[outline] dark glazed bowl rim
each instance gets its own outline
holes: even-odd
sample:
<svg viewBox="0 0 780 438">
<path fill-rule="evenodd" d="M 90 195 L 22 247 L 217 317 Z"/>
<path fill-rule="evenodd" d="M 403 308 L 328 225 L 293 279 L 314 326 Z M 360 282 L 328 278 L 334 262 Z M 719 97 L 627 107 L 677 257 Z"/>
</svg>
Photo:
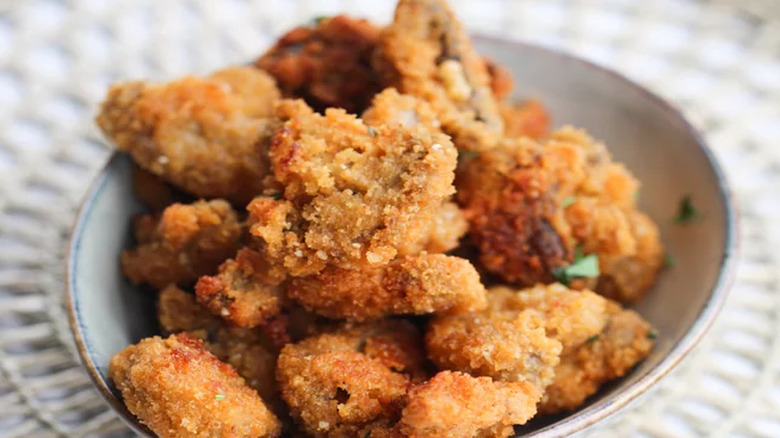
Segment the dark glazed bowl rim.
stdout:
<svg viewBox="0 0 780 438">
<path fill-rule="evenodd" d="M 733 282 L 739 246 L 738 229 L 738 215 L 735 202 L 724 173 L 703 138 L 672 104 L 621 74 L 591 62 L 560 51 L 528 43 L 490 36 L 476 35 L 475 39 L 498 45 L 521 47 L 528 51 L 539 51 L 600 71 L 623 85 L 634 89 L 658 105 L 681 124 L 694 139 L 716 177 L 720 196 L 724 205 L 725 235 L 725 250 L 721 260 L 718 276 L 708 299 L 700 309 L 695 320 L 686 333 L 671 349 L 669 354 L 643 376 L 619 391 L 567 416 L 559 421 L 529 433 L 523 437 L 549 438 L 569 435 L 582 430 L 614 413 L 645 392 L 667 374 L 695 347 L 712 324 L 723 305 L 724 301 Z M 79 319 L 78 300 L 74 283 L 78 243 L 85 227 L 85 220 L 113 165 L 121 154 L 115 153 L 109 160 L 94 181 L 79 210 L 71 236 L 67 256 L 65 299 L 70 325 L 80 357 L 91 379 L 105 400 L 135 432 L 148 437 L 154 437 L 153 433 L 139 422 L 111 390 L 110 382 L 103 378 L 92 359 Z"/>
</svg>

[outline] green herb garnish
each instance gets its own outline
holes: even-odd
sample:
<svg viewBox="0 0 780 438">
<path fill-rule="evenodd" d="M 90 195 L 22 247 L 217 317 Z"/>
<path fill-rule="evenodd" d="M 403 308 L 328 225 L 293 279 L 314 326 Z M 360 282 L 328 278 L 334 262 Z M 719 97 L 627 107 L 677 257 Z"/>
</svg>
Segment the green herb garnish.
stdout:
<svg viewBox="0 0 780 438">
<path fill-rule="evenodd" d="M 319 25 L 320 23 L 330 17 L 326 16 L 316 16 L 312 21 L 314 25 Z"/>
<path fill-rule="evenodd" d="M 694 206 L 690 195 L 685 195 L 679 202 L 678 210 L 677 214 L 674 219 L 676 223 L 681 224 L 687 223 L 691 221 L 696 218 L 699 214 L 698 209 Z"/>
<path fill-rule="evenodd" d="M 596 334 L 592 336 L 588 338 L 587 337 L 586 343 L 591 343 L 596 341 L 597 339 L 598 341 L 599 336 L 600 335 Z"/>
<path fill-rule="evenodd" d="M 635 201 L 638 201 L 640 197 L 640 190 L 635 190 L 633 194 L 633 197 Z"/>
<path fill-rule="evenodd" d="M 600 276 L 598 256 L 595 254 L 583 255 L 581 247 L 575 248 L 575 259 L 569 266 L 556 268 L 551 271 L 551 274 L 556 280 L 565 285 L 569 285 L 572 280 L 578 278 L 592 278 Z"/>
<path fill-rule="evenodd" d="M 564 199 L 561 204 L 561 208 L 566 208 L 576 202 L 576 196 L 572 196 L 574 195 L 570 196 L 569 196 Z"/>
<path fill-rule="evenodd" d="M 653 340 L 654 340 L 658 337 L 658 333 L 653 329 L 650 329 L 647 333 L 647 338 Z"/>
<path fill-rule="evenodd" d="M 374 127 L 370 126 L 368 126 L 368 134 L 372 137 L 376 137 L 377 135 L 377 131 Z"/>
<path fill-rule="evenodd" d="M 467 151 L 460 151 L 458 155 L 458 161 L 464 161 L 469 160 L 478 156 L 478 152 L 466 150 Z"/>
<path fill-rule="evenodd" d="M 215 400 L 221 400 L 225 399 L 226 396 L 223 394 L 218 394 L 216 395 L 215 396 Z"/>
<path fill-rule="evenodd" d="M 664 257 L 664 263 L 665 267 L 674 267 L 676 262 L 675 257 L 669 254 L 665 254 Z"/>
</svg>

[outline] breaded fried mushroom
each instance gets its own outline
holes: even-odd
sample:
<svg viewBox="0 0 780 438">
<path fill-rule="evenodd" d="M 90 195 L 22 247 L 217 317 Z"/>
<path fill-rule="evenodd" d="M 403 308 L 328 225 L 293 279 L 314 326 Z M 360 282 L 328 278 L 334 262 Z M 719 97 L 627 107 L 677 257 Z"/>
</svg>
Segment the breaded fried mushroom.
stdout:
<svg viewBox="0 0 780 438">
<path fill-rule="evenodd" d="M 278 351 L 272 344 L 271 340 L 256 330 L 228 326 L 221 319 L 210 314 L 207 309 L 197 303 L 195 296 L 172 285 L 160 292 L 157 305 L 158 319 L 165 335 L 185 332 L 204 341 L 205 347 L 218 358 L 232 366 L 251 388 L 255 389 L 262 398 L 277 415 L 285 415 L 285 409 L 275 381 L 275 370 Z"/>
<path fill-rule="evenodd" d="M 236 213 L 225 200 L 214 200 L 212 201 L 200 201 L 187 205 L 177 203 L 166 208 L 158 220 L 153 216 L 147 215 L 137 218 L 134 228 L 137 246 L 122 253 L 121 262 L 123 274 L 135 283 L 147 283 L 159 290 L 170 284 L 185 285 L 194 282 L 199 276 L 213 273 L 224 259 L 235 253 L 241 234 L 241 227 Z"/>
<path fill-rule="evenodd" d="M 561 357 L 561 363 L 555 368 L 555 379 L 551 385 L 547 387 L 543 398 L 539 405 L 539 413 L 552 414 L 575 409 L 584 403 L 586 398 L 596 393 L 602 384 L 625 375 L 650 354 L 654 343 L 655 333 L 648 323 L 636 312 L 622 309 L 619 304 L 609 301 L 606 308 L 608 317 L 605 328 L 599 333 L 577 347 L 567 349 Z"/>
<path fill-rule="evenodd" d="M 401 94 L 394 88 L 388 88 L 374 96 L 370 107 L 360 116 L 366 125 L 377 127 L 383 125 L 398 125 L 408 128 L 418 128 L 427 130 L 431 132 L 441 132 L 441 125 L 436 114 L 433 109 L 426 101 L 407 94 Z"/>
<path fill-rule="evenodd" d="M 432 321 L 426 333 L 425 340 L 428 356 L 439 368 L 467 372 L 474 375 L 491 377 L 497 380 L 515 382 L 529 382 L 542 389 L 553 381 L 555 367 L 559 364 L 562 347 L 560 342 L 548 336 L 545 331 L 543 319 L 533 312 L 486 311 L 472 314 L 444 316 Z"/>
<path fill-rule="evenodd" d="M 282 298 L 284 275 L 266 261 L 261 254 L 248 248 L 241 248 L 233 259 L 229 259 L 220 265 L 218 274 L 214 276 L 204 276 L 199 279 L 195 287 L 196 294 L 199 302 L 215 315 L 220 316 L 240 327 L 252 328 L 266 324 L 273 317 L 282 311 Z"/>
<path fill-rule="evenodd" d="M 625 303 L 636 302 L 653 283 L 662 264 L 663 252 L 657 227 L 651 219 L 637 209 L 636 198 L 639 183 L 622 164 L 613 162 L 604 145 L 595 141 L 582 131 L 567 127 L 554 133 L 541 143 L 525 138 L 506 140 L 498 147 L 484 152 L 464 163 L 458 181 L 458 198 L 470 223 L 470 236 L 480 252 L 480 259 L 486 268 L 510 282 L 528 286 L 541 282 L 548 283 L 561 278 L 554 274 L 574 261 L 574 249 L 580 247 L 584 255 L 594 254 L 598 257 L 600 278 L 580 279 L 574 285 L 595 287 L 596 292 Z"/>
<path fill-rule="evenodd" d="M 503 123 L 491 88 L 490 77 L 484 61 L 475 51 L 465 31 L 444 0 L 400 0 L 396 9 L 394 21 L 385 31 L 378 46 L 375 61 L 376 68 L 383 76 L 384 85 L 395 87 L 399 92 L 416 96 L 430 103 L 441 122 L 443 130 L 452 137 L 459 150 L 484 150 L 494 146 L 503 133 Z"/>
<path fill-rule="evenodd" d="M 292 413 L 304 431 L 315 437 L 345 437 L 362 436 L 372 429 L 391 427 L 398 421 L 411 383 L 410 376 L 416 380 L 424 375 L 424 355 L 416 329 L 409 322 L 387 320 L 369 325 L 348 325 L 332 333 L 322 334 L 285 347 L 278 360 L 277 377 L 282 389 L 282 394 Z"/>
<path fill-rule="evenodd" d="M 266 406 L 254 390 L 250 389 L 232 367 L 220 361 L 205 349 L 201 341 L 186 334 L 179 334 L 163 340 L 159 337 L 147 338 L 115 355 L 110 361 L 109 374 L 120 392 L 128 409 L 144 424 L 161 438 L 176 438 L 184 436 L 263 437 L 276 437 L 280 433 L 281 423 Z"/>
<path fill-rule="evenodd" d="M 536 414 L 536 405 L 541 397 L 541 390 L 534 385 L 527 382 L 496 382 L 487 377 L 473 377 L 465 373 L 442 371 L 434 376 L 431 380 L 412 389 L 409 394 L 409 401 L 402 413 L 399 428 L 402 436 L 412 438 L 443 438 L 508 437 L 514 433 L 513 425 L 523 425 Z"/>
<path fill-rule="evenodd" d="M 384 266 L 353 269 L 329 267 L 316 275 L 292 279 L 288 287 L 288 296 L 313 312 L 330 318 L 360 320 L 372 319 L 401 314 L 458 313 L 474 312 L 486 308 L 485 290 L 475 269 L 467 260 L 446 255 L 422 253 L 418 255 L 401 257 Z"/>
<path fill-rule="evenodd" d="M 219 71 L 205 78 L 188 77 L 165 84 L 156 84 L 137 81 L 122 83 L 112 86 L 96 120 L 103 133 L 114 142 L 120 151 L 128 152 L 140 166 L 185 191 L 198 197 L 211 198 L 222 197 L 243 205 L 264 189 L 264 179 L 268 173 L 267 152 L 267 141 L 276 126 L 272 118 L 274 104 L 280 97 L 273 78 L 263 71 L 249 67 L 235 67 Z"/>
<path fill-rule="evenodd" d="M 249 205 L 250 234 L 256 238 L 258 248 L 269 259 L 285 267 L 294 277 L 316 274 L 328 265 L 343 267 L 386 264 L 398 254 L 398 248 L 428 238 L 423 231 L 442 205 L 454 191 L 453 182 L 457 154 L 447 136 L 410 130 L 397 126 L 368 127 L 361 120 L 338 109 L 327 109 L 324 116 L 315 113 L 301 101 L 284 101 L 278 108 L 280 117 L 285 120 L 284 126 L 273 138 L 270 156 L 275 177 L 284 187 L 283 199 L 264 197 L 255 198 Z"/>
<path fill-rule="evenodd" d="M 356 19 L 342 14 L 332 17 L 319 18 L 313 26 L 301 26 L 290 31 L 280 38 L 273 47 L 255 62 L 256 66 L 265 70 L 275 77 L 285 97 L 302 98 L 319 112 L 331 107 L 342 108 L 351 113 L 361 112 L 369 104 L 371 97 L 380 90 L 379 79 L 371 67 L 371 58 L 381 30 L 365 19 Z"/>
</svg>

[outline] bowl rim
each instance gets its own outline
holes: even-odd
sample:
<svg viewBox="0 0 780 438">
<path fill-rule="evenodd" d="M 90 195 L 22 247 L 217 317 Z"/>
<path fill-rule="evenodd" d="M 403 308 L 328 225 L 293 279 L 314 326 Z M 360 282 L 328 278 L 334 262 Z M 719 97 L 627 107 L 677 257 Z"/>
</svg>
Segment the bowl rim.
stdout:
<svg viewBox="0 0 780 438">
<path fill-rule="evenodd" d="M 613 80 L 639 92 L 679 122 L 693 139 L 705 158 L 716 178 L 719 194 L 724 206 L 724 252 L 719 264 L 718 276 L 707 300 L 699 310 L 695 320 L 688 330 L 672 347 L 669 354 L 637 380 L 619 391 L 563 418 L 557 422 L 521 436 L 528 438 L 549 438 L 569 435 L 582 430 L 617 412 L 648 390 L 675 367 L 699 342 L 712 325 L 723 305 L 735 278 L 735 269 L 740 247 L 739 228 L 739 214 L 733 193 L 723 170 L 705 140 L 675 105 L 618 72 L 557 48 L 553 48 L 528 42 L 490 35 L 474 34 L 472 40 L 486 42 L 490 44 L 516 47 L 521 46 L 524 50 L 540 52 L 575 63 L 609 76 Z M 128 410 L 122 401 L 113 394 L 110 384 L 99 372 L 93 360 L 83 332 L 78 311 L 76 288 L 74 282 L 78 245 L 84 229 L 86 219 L 114 164 L 123 154 L 114 152 L 93 181 L 79 208 L 68 245 L 65 278 L 65 302 L 69 323 L 81 361 L 101 395 L 127 425 L 137 433 L 151 438 L 156 436 Z"/>
</svg>

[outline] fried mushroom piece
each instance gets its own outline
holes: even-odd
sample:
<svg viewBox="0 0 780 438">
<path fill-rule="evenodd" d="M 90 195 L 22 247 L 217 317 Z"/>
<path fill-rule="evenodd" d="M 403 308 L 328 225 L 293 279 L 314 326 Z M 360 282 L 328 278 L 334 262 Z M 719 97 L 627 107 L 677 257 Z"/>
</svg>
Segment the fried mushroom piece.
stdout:
<svg viewBox="0 0 780 438">
<path fill-rule="evenodd" d="M 318 19 L 314 26 L 304 26 L 293 29 L 280 38 L 273 47 L 256 61 L 255 65 L 273 75 L 286 97 L 302 98 L 319 112 L 331 107 L 342 108 L 351 113 L 360 112 L 368 106 L 372 96 L 380 91 L 379 78 L 371 67 L 371 58 L 381 30 L 365 19 L 358 19 L 343 15 Z"/>
<path fill-rule="evenodd" d="M 327 109 L 324 116 L 315 113 L 301 101 L 284 101 L 278 108 L 280 117 L 286 121 L 283 128 L 273 137 L 270 155 L 275 177 L 285 188 L 282 200 L 265 197 L 256 198 L 248 205 L 250 234 L 255 237 L 257 247 L 267 258 L 284 267 L 294 276 L 314 275 L 329 265 L 343 267 L 386 264 L 398 254 L 398 248 L 415 243 L 428 237 L 423 230 L 452 193 L 457 153 L 447 136 L 406 129 L 399 126 L 368 127 L 361 120 L 338 109 Z"/>
<path fill-rule="evenodd" d="M 225 198 L 243 205 L 264 189 L 264 179 L 268 173 L 267 152 L 267 141 L 276 126 L 272 118 L 274 104 L 280 97 L 273 78 L 263 71 L 249 67 L 235 67 L 219 71 L 205 78 L 188 77 L 165 84 L 157 84 L 138 81 L 122 83 L 112 86 L 96 120 L 103 133 L 114 142 L 120 151 L 128 152 L 141 167 L 181 189 L 198 197 L 211 198 Z"/>
<path fill-rule="evenodd" d="M 466 313 L 484 309 L 486 305 L 486 292 L 474 267 L 466 259 L 438 254 L 423 254 L 401 257 L 384 266 L 353 269 L 330 267 L 313 276 L 291 279 L 287 292 L 289 297 L 303 305 L 307 310 L 334 319 L 366 320 L 401 314 L 456 313 Z"/>
<path fill-rule="evenodd" d="M 412 324 L 404 321 L 385 320 L 374 324 L 346 325 L 331 333 L 322 334 L 285 347 L 280 354 L 277 369 L 277 378 L 282 390 L 282 394 L 292 413 L 304 431 L 313 437 L 346 437 L 361 436 L 373 429 L 391 427 L 397 422 L 406 399 L 406 394 L 413 381 L 425 379 L 424 355 L 418 333 Z"/>
<path fill-rule="evenodd" d="M 399 426 L 402 436 L 413 438 L 439 438 L 508 437 L 514 433 L 513 425 L 523 425 L 536 414 L 536 405 L 541 397 L 541 390 L 534 385 L 527 382 L 497 382 L 487 377 L 473 377 L 464 373 L 448 371 L 442 371 L 427 382 L 412 389 L 409 394 L 409 401 L 403 411 Z"/>
<path fill-rule="evenodd" d="M 170 284 L 184 285 L 191 284 L 200 276 L 213 273 L 223 260 L 235 253 L 241 234 L 241 229 L 236 212 L 232 209 L 229 203 L 223 200 L 199 201 L 188 205 L 175 203 L 166 208 L 158 219 L 151 215 L 141 216 L 135 220 L 134 231 L 137 243 L 137 247 L 123 252 L 121 258 L 122 271 L 133 283 L 146 283 L 159 290 Z"/>
<path fill-rule="evenodd" d="M 470 239 L 477 249 L 481 263 L 490 271 L 499 275 L 508 282 L 530 285 L 555 281 L 550 271 L 568 265 L 573 257 L 573 247 L 567 235 L 561 235 L 554 225 L 560 221 L 554 190 L 558 182 L 557 175 L 565 173 L 565 168 L 571 160 L 565 155 L 548 152 L 539 144 L 527 138 L 505 140 L 494 149 L 482 152 L 474 157 L 463 161 L 456 184 L 458 188 L 458 199 L 470 224 L 469 233 Z"/>
<path fill-rule="evenodd" d="M 554 270 L 572 263 L 574 247 L 580 247 L 584 254 L 598 255 L 601 277 L 592 281 L 577 281 L 576 287 L 595 287 L 596 292 L 625 303 L 636 302 L 654 281 L 662 264 L 663 254 L 657 226 L 644 214 L 637 210 L 636 197 L 639 183 L 622 164 L 613 162 L 604 145 L 595 141 L 582 131 L 566 127 L 549 136 L 544 142 L 538 143 L 528 138 L 506 140 L 501 146 L 484 152 L 464 163 L 458 181 L 458 198 L 470 223 L 470 234 L 480 253 L 480 259 L 487 269 L 510 282 L 528 286 L 538 283 L 552 283 Z"/>
<path fill-rule="evenodd" d="M 240 327 L 250 328 L 264 325 L 274 316 L 281 312 L 284 274 L 265 260 L 261 254 L 248 248 L 241 248 L 233 259 L 229 259 L 220 265 L 218 274 L 214 276 L 204 276 L 199 279 L 195 287 L 196 294 L 199 302 L 215 315 L 220 316 Z"/>
<path fill-rule="evenodd" d="M 273 437 L 279 436 L 282 424 L 266 406 L 261 399 L 230 366 L 222 362 L 206 350 L 199 339 L 185 334 L 179 334 L 163 339 L 159 337 L 147 338 L 137 344 L 126 348 L 111 358 L 109 366 L 109 374 L 120 392 L 128 409 L 160 438 L 192 436 Z"/>
<path fill-rule="evenodd" d="M 549 113 L 542 103 L 537 100 L 530 100 L 519 103 L 501 102 L 499 108 L 505 127 L 505 136 L 510 138 L 527 137 L 538 139 L 543 137 L 548 134 L 551 122 Z"/>
<path fill-rule="evenodd" d="M 596 393 L 601 385 L 608 381 L 624 376 L 649 355 L 654 343 L 655 333 L 647 322 L 643 320 L 639 314 L 631 310 L 622 309 L 619 304 L 609 301 L 606 310 L 608 316 L 604 329 L 598 334 L 577 347 L 567 349 L 561 357 L 561 363 L 555 368 L 555 379 L 551 385 L 547 387 L 543 398 L 539 405 L 539 412 L 543 414 L 552 414 L 575 409 L 583 404 L 586 398 Z"/>
<path fill-rule="evenodd" d="M 136 164 L 134 164 L 132 174 L 133 191 L 142 203 L 150 210 L 154 212 L 160 212 L 170 205 L 177 202 L 184 203 L 195 201 L 190 196 L 179 190 L 167 183 L 161 178 L 145 170 Z"/>
<path fill-rule="evenodd" d="M 475 375 L 492 377 L 497 380 L 515 382 L 530 382 L 541 390 L 553 381 L 555 367 L 559 364 L 562 347 L 560 342 L 548 336 L 545 331 L 543 319 L 533 311 L 514 312 L 489 310 L 491 311 L 461 315 L 441 316 L 431 322 L 425 336 L 426 349 L 429 357 L 439 368 L 465 372 Z"/>
<path fill-rule="evenodd" d="M 441 122 L 444 131 L 452 137 L 458 149 L 473 150 L 483 150 L 494 146 L 503 133 L 503 123 L 491 87 L 491 79 L 484 61 L 475 51 L 465 31 L 444 0 L 401 0 L 398 4 L 393 23 L 385 30 L 377 48 L 375 59 L 376 69 L 382 74 L 384 86 L 393 86 L 402 93 L 414 95 L 430 103 Z"/>
<path fill-rule="evenodd" d="M 232 366 L 251 388 L 255 389 L 261 397 L 273 410 L 279 416 L 285 415 L 286 410 L 275 382 L 275 371 L 278 352 L 272 341 L 258 331 L 230 326 L 217 317 L 211 315 L 207 309 L 197 303 L 195 296 L 172 285 L 161 291 L 157 304 L 157 314 L 163 333 L 167 335 L 184 332 L 203 340 L 207 349 L 218 358 Z"/>
</svg>

